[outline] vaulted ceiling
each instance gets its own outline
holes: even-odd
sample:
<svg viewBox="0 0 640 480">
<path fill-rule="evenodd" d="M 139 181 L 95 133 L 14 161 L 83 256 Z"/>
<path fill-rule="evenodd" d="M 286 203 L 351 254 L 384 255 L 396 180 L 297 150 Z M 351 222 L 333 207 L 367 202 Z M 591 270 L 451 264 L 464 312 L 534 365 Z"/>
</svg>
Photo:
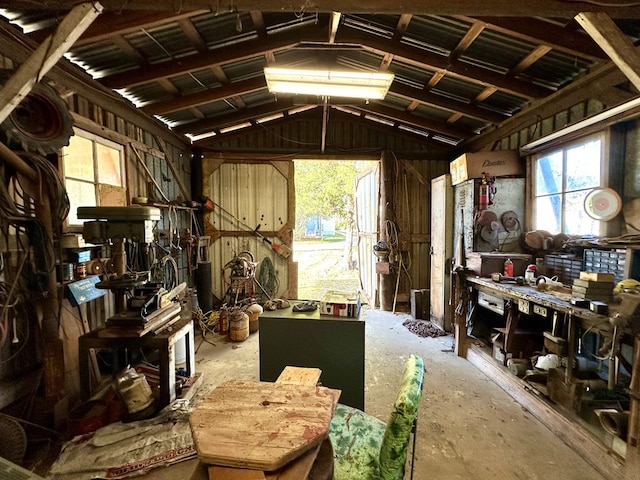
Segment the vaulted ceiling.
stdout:
<svg viewBox="0 0 640 480">
<path fill-rule="evenodd" d="M 640 5 L 616 6 L 568 1 L 513 2 L 508 0 L 447 2 L 442 0 L 409 2 L 377 1 L 312 2 L 242 1 L 215 2 L 195 0 L 105 0 L 103 12 L 71 48 L 67 58 L 80 65 L 105 86 L 120 92 L 146 113 L 154 115 L 203 148 L 219 145 L 232 135 L 245 134 L 279 123 L 312 117 L 320 119 L 321 129 L 318 151 L 325 152 L 327 124 L 336 118 L 361 122 L 386 134 L 391 133 L 450 152 L 507 122 L 516 115 L 557 98 L 557 93 L 572 86 L 570 101 L 575 103 L 594 98 L 611 107 L 637 96 L 637 92 L 618 71 L 605 84 L 589 82 L 588 77 L 611 62 L 608 57 L 573 17 L 580 11 L 605 11 L 634 44 L 640 36 Z M 393 72 L 396 77 L 385 100 L 371 101 L 273 94 L 268 91 L 262 68 L 269 66 L 311 67 L 331 63 L 346 69 Z M 0 0 L 6 18 L 21 28 L 34 43 L 41 43 L 77 1 Z"/>
</svg>

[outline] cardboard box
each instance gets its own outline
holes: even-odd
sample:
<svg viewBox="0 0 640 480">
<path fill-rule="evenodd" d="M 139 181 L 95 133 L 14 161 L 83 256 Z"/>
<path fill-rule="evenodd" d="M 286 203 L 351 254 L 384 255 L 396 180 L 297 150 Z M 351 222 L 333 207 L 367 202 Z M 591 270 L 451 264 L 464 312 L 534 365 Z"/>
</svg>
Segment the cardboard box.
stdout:
<svg viewBox="0 0 640 480">
<path fill-rule="evenodd" d="M 517 150 L 503 150 L 501 151 L 489 151 L 463 154 L 450 163 L 450 169 L 452 185 L 461 183 L 469 179 L 478 178 L 482 178 L 483 172 L 488 175 L 497 177 L 508 176 L 524 176 L 524 166 Z"/>
<path fill-rule="evenodd" d="M 356 293 L 336 291 L 328 291 L 320 302 L 320 315 L 326 315 L 348 317 L 356 318 L 359 314 L 361 305 L 360 293 Z"/>
</svg>

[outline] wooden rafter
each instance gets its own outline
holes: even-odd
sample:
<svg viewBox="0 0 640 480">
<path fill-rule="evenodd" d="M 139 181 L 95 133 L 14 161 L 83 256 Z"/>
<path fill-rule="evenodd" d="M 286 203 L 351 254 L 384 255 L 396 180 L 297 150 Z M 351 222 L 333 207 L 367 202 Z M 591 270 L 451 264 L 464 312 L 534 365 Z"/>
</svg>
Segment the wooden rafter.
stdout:
<svg viewBox="0 0 640 480">
<path fill-rule="evenodd" d="M 571 27 L 576 25 L 574 21 L 561 25 L 539 18 L 488 17 L 481 17 L 473 18 L 465 16 L 458 16 L 462 20 L 474 23 L 482 23 L 486 28 L 530 43 L 546 45 L 557 51 L 595 61 L 606 59 L 606 55 L 588 35 Z"/>
<path fill-rule="evenodd" d="M 410 5 L 394 0 L 378 0 L 374 2 L 363 2 L 359 0 L 343 1 L 340 7 L 341 12 L 381 13 L 405 13 L 408 9 L 417 14 L 453 15 L 516 16 L 571 17 L 583 11 L 599 11 L 604 12 L 615 18 L 640 18 L 640 7 L 635 3 L 623 3 L 613 2 L 609 5 L 604 2 L 561 2 L 554 0 L 537 0 L 533 2 L 515 2 L 511 0 L 494 0 L 490 2 L 483 0 L 413 0 Z M 216 10 L 217 6 L 209 0 L 157 0 L 151 2 L 147 0 L 129 0 L 123 4 L 122 0 L 103 0 L 103 4 L 108 11 L 122 12 L 124 7 L 131 10 L 161 10 L 171 12 L 201 9 L 211 9 Z M 299 12 L 306 5 L 298 0 L 234 0 L 232 7 L 238 11 L 259 10 L 281 12 Z M 46 3 L 29 0 L 0 0 L 0 8 L 10 8 L 22 10 L 41 10 Z M 327 13 L 336 10 L 335 0 L 314 0 L 308 7 L 314 11 Z M 76 4 L 76 0 L 57 0 L 54 5 L 58 9 L 70 9 Z"/>
<path fill-rule="evenodd" d="M 113 89 L 124 88 L 142 84 L 161 78 L 175 76 L 207 68 L 211 68 L 216 65 L 222 65 L 265 54 L 269 51 L 290 48 L 300 43 L 301 39 L 298 32 L 286 33 L 272 35 L 270 43 L 260 39 L 252 40 L 236 46 L 212 51 L 207 55 L 195 54 L 171 61 L 153 65 L 143 71 L 125 72 L 103 77 L 100 81 L 103 85 Z M 322 28 L 313 27 L 304 37 L 309 41 L 320 41 L 326 33 Z"/>
<path fill-rule="evenodd" d="M 415 65 L 437 71 L 446 71 L 448 75 L 472 82 L 496 87 L 510 94 L 530 99 L 543 97 L 553 92 L 549 89 L 515 79 L 509 78 L 503 75 L 484 68 L 468 64 L 450 64 L 448 58 L 411 46 L 394 44 L 389 41 L 374 35 L 356 31 L 345 27 L 339 33 L 341 42 L 362 45 L 365 49 L 375 51 L 379 53 L 391 53 L 397 57 L 402 58 L 406 61 Z"/>
<path fill-rule="evenodd" d="M 607 54 L 618 67 L 629 79 L 637 89 L 640 89 L 640 54 L 629 38 L 623 34 L 609 16 L 603 13 L 584 12 L 576 16 L 576 19 L 580 24 Z"/>
<path fill-rule="evenodd" d="M 266 89 L 267 87 L 264 77 L 258 77 L 227 84 L 222 86 L 191 94 L 179 96 L 176 95 L 173 99 L 146 105 L 141 108 L 144 112 L 154 115 L 160 115 L 180 110 L 234 97 L 240 95 L 251 93 L 262 89 Z"/>
<path fill-rule="evenodd" d="M 412 16 L 411 14 L 401 14 L 395 29 L 393 36 L 391 40 L 392 43 L 399 43 L 411 20 Z M 390 65 L 393 60 L 394 56 L 392 53 L 386 53 L 384 56 L 380 66 L 380 70 L 384 71 L 388 70 Z"/>
<path fill-rule="evenodd" d="M 455 48 L 454 48 L 449 56 L 449 62 L 457 62 L 458 60 L 463 54 L 480 35 L 484 29 L 484 25 L 477 23 L 473 23 L 467 32 Z"/>
<path fill-rule="evenodd" d="M 444 152 L 449 149 L 445 144 L 433 140 L 428 137 L 395 127 L 382 124 L 366 118 L 362 115 L 355 115 L 343 112 L 334 107 L 330 107 L 330 112 L 331 118 L 333 123 L 343 122 L 347 122 L 352 125 L 356 125 L 393 137 L 428 146 L 432 151 L 437 150 Z M 271 121 L 267 123 L 244 128 L 244 129 L 208 138 L 194 142 L 195 146 L 204 148 L 215 147 L 217 148 L 220 143 L 228 142 L 241 137 L 247 138 L 255 133 L 262 132 L 266 129 L 278 128 L 289 123 L 293 120 L 297 122 L 310 121 L 321 122 L 321 114 L 317 108 L 297 114 L 287 115 L 280 119 Z M 296 145 L 296 152 L 298 148 Z"/>
<path fill-rule="evenodd" d="M 476 151 L 487 146 L 491 146 L 495 142 L 537 122 L 552 115 L 589 99 L 598 97 L 598 92 L 606 91 L 625 81 L 625 75 L 618 69 L 614 63 L 610 62 L 575 81 L 561 90 L 545 98 L 532 103 L 528 108 L 472 139 L 467 140 L 460 145 L 459 152 Z"/>
<path fill-rule="evenodd" d="M 114 11 L 106 12 L 101 15 L 100 22 L 93 23 L 80 37 L 73 45 L 76 47 L 107 40 L 116 35 L 124 35 L 137 32 L 143 28 L 148 29 L 178 21 L 184 18 L 189 18 L 207 13 L 209 10 L 195 10 L 185 11 L 179 14 L 169 14 L 166 12 L 152 12 L 147 10 L 137 11 L 128 10 L 124 11 Z M 42 29 L 30 33 L 29 37 L 39 42 L 43 40 L 47 35 L 51 33 L 51 29 Z"/>
<path fill-rule="evenodd" d="M 102 11 L 102 6 L 98 3 L 91 3 L 87 2 L 76 6 L 64 19 L 57 28 L 33 53 L 18 69 L 16 73 L 0 88 L 0 122 L 4 121 L 28 94 L 36 83 L 40 81 L 67 51 L 74 42 Z"/>
<path fill-rule="evenodd" d="M 479 120 L 494 123 L 500 122 L 509 117 L 486 109 L 481 108 L 476 105 L 460 101 L 449 99 L 441 95 L 434 94 L 425 89 L 420 90 L 397 83 L 393 83 L 389 91 L 393 94 L 408 100 L 412 100 L 417 106 L 423 104 L 450 111 L 460 113 L 465 116 Z"/>
<path fill-rule="evenodd" d="M 222 128 L 239 124 L 259 118 L 282 112 L 294 108 L 294 104 L 292 100 L 280 100 L 276 102 L 249 109 L 240 110 L 227 115 L 223 115 L 218 117 L 205 119 L 180 125 L 173 128 L 176 133 L 183 134 L 200 134 L 216 130 Z"/>
<path fill-rule="evenodd" d="M 412 126 L 423 130 L 436 132 L 457 139 L 467 139 L 474 136 L 473 132 L 450 125 L 445 122 L 436 121 L 423 117 L 379 104 L 371 102 L 369 104 L 359 105 L 355 108 L 358 110 L 401 122 L 406 125 Z"/>
</svg>

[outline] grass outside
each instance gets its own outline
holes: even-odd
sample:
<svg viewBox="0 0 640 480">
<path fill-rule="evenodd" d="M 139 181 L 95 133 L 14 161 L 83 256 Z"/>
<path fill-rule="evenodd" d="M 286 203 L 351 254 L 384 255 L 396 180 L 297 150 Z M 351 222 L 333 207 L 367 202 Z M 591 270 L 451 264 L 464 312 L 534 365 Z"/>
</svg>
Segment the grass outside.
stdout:
<svg viewBox="0 0 640 480">
<path fill-rule="evenodd" d="M 354 250 L 351 254 L 347 248 L 347 244 L 343 238 L 323 241 L 319 239 L 294 241 L 294 261 L 298 262 L 298 298 L 308 300 L 320 300 L 328 290 L 335 290 L 353 292 L 359 289 L 359 279 L 357 267 L 350 269 L 351 260 L 357 256 Z"/>
</svg>

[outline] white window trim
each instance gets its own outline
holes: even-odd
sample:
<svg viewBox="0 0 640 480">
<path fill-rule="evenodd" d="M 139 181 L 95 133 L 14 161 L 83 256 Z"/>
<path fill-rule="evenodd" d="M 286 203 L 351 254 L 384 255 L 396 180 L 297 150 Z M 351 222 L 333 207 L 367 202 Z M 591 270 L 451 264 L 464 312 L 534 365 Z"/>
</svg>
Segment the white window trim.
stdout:
<svg viewBox="0 0 640 480">
<path fill-rule="evenodd" d="M 94 187 L 99 186 L 99 166 L 96 157 L 96 144 L 100 144 L 120 152 L 120 168 L 122 183 L 119 187 L 126 190 L 127 186 L 126 163 L 125 153 L 126 154 L 125 146 L 121 144 L 79 128 L 73 127 L 74 136 L 79 136 L 92 142 L 92 159 L 94 162 L 94 177 L 93 181 Z M 65 228 L 69 231 L 76 231 L 83 227 L 78 224 L 70 224 L 65 220 Z M 60 164 L 61 173 L 65 182 L 68 178 L 66 174 L 64 170 L 64 159 L 62 158 Z M 98 192 L 98 188 L 95 189 L 95 201 L 97 206 L 100 205 Z M 68 177 L 71 179 L 76 180 L 72 177 Z"/>
<path fill-rule="evenodd" d="M 531 228 L 536 229 L 534 223 L 537 216 L 536 208 L 535 183 L 535 169 L 537 160 L 554 152 L 567 149 L 577 145 L 583 144 L 592 140 L 599 139 L 601 142 L 601 163 L 600 182 L 599 187 L 605 187 L 609 186 L 610 157 L 609 158 L 610 146 L 610 136 L 608 130 L 603 130 L 598 132 L 570 140 L 565 143 L 555 144 L 544 149 L 537 150 L 536 153 L 531 155 L 531 167 L 528 171 L 531 176 L 530 191 L 528 196 L 530 207 Z M 608 234 L 607 222 L 600 222 L 599 236 Z M 564 213 L 564 203 L 565 183 L 563 178 L 562 195 L 563 202 L 562 209 Z M 550 232 L 554 234 L 559 232 Z"/>
</svg>

